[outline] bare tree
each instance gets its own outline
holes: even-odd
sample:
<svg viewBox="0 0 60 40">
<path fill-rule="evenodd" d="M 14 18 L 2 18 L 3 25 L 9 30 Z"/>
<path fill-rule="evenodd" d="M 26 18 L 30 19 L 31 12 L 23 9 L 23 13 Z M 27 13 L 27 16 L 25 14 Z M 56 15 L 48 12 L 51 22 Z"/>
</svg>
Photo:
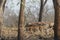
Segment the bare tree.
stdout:
<svg viewBox="0 0 60 40">
<path fill-rule="evenodd" d="M 21 0 L 20 10 L 19 17 L 18 29 L 18 40 L 23 40 L 24 38 L 23 39 L 24 27 L 24 10 L 25 4 L 25 0 Z"/>
<path fill-rule="evenodd" d="M 1 28 L 3 25 L 3 13 L 6 1 L 7 0 L 0 0 L 0 37 L 1 37 Z M 0 38 L 0 39 L 1 39 L 1 38 Z"/>
<path fill-rule="evenodd" d="M 40 11 L 39 16 L 39 20 L 40 22 L 42 18 L 43 6 L 43 0 L 41 0 Z"/>
<path fill-rule="evenodd" d="M 42 17 L 43 9 L 45 5 L 47 2 L 47 0 L 45 0 L 45 3 L 44 0 L 41 0 L 40 10 L 39 15 L 39 20 L 37 20 L 41 22 L 42 21 Z"/>
<path fill-rule="evenodd" d="M 55 34 L 54 32 L 55 36 L 54 38 L 56 39 L 54 40 L 60 40 L 59 38 L 60 36 L 60 7 L 59 3 L 60 5 L 60 0 L 53 0 L 55 11 L 55 21 L 54 30 Z"/>
</svg>

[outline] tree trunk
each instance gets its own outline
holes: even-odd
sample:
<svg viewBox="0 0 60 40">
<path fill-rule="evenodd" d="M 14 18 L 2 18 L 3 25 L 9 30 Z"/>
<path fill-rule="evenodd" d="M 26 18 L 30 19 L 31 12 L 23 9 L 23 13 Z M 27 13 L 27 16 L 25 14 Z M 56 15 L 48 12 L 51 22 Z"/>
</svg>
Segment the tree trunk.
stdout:
<svg viewBox="0 0 60 40">
<path fill-rule="evenodd" d="M 59 6 L 60 0 L 53 0 L 55 11 L 55 21 L 54 30 L 55 34 L 54 32 L 55 36 L 54 37 L 55 39 L 56 40 L 60 40 L 59 38 L 60 36 L 60 4 Z"/>
<path fill-rule="evenodd" d="M 6 0 L 0 0 L 0 37 L 1 37 L 1 28 L 3 25 L 3 13 Z M 0 39 L 1 39 L 1 38 L 0 38 Z"/>
<path fill-rule="evenodd" d="M 43 0 L 41 0 L 40 10 L 39 15 L 39 22 L 43 21 L 42 20 L 42 16 L 43 8 Z"/>
<path fill-rule="evenodd" d="M 47 0 L 45 0 L 45 3 L 44 0 L 41 0 L 40 10 L 39 15 L 39 20 L 37 21 L 41 22 L 42 20 L 42 16 L 44 7 L 47 2 Z"/>
<path fill-rule="evenodd" d="M 20 10 L 19 17 L 18 29 L 18 40 L 23 40 L 24 38 L 23 39 L 24 28 L 25 30 L 24 25 L 24 10 L 25 4 L 25 0 L 21 0 Z"/>
</svg>

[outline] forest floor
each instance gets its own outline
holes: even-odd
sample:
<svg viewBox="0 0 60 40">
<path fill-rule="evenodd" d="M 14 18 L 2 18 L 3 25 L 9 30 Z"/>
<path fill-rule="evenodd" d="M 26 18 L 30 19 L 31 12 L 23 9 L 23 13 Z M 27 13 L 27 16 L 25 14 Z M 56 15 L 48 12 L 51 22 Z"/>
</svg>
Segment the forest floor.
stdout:
<svg viewBox="0 0 60 40">
<path fill-rule="evenodd" d="M 43 31 L 42 29 L 41 31 L 39 30 L 35 32 L 32 32 L 30 31 L 26 33 L 28 34 L 24 33 L 26 34 L 22 36 L 24 36 L 24 40 L 54 40 L 53 37 L 54 33 L 53 29 L 50 28 L 52 27 L 47 27 L 48 25 L 45 27 L 42 26 Z M 18 28 L 16 27 L 2 27 L 1 32 L 1 40 L 18 40 Z M 31 28 L 37 30 L 38 28 L 39 27 L 35 28 L 33 28 L 33 27 Z M 31 30 L 33 31 L 35 30 Z M 35 26 L 36 26 L 36 25 L 35 24 Z M 28 30 L 27 29 L 27 31 L 28 31 Z M 50 31 L 47 31 L 48 30 Z M 46 31 L 48 32 L 45 32 Z"/>
</svg>

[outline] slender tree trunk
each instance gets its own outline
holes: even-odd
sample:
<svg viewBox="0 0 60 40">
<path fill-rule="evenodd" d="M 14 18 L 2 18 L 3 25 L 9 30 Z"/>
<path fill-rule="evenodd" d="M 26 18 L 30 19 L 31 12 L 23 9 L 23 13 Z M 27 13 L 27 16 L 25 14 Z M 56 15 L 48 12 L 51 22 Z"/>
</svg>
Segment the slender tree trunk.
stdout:
<svg viewBox="0 0 60 40">
<path fill-rule="evenodd" d="M 55 11 L 55 21 L 54 30 L 55 34 L 54 32 L 55 36 L 54 35 L 55 40 L 60 40 L 59 38 L 60 36 L 60 4 L 59 6 L 60 1 L 58 0 L 53 0 Z"/>
<path fill-rule="evenodd" d="M 43 21 L 42 20 L 42 16 L 43 8 L 43 0 L 41 0 L 40 10 L 39 15 L 39 22 Z"/>
<path fill-rule="evenodd" d="M 42 16 L 44 7 L 47 2 L 47 0 L 45 0 L 45 3 L 44 0 L 41 0 L 40 10 L 39 15 L 39 20 L 37 21 L 41 22 L 42 20 Z"/>
<path fill-rule="evenodd" d="M 1 28 L 3 25 L 3 16 L 4 8 L 6 0 L 0 0 L 0 37 L 1 37 Z M 0 39 L 1 39 L 1 38 L 0 38 Z"/>
<path fill-rule="evenodd" d="M 23 36 L 25 35 L 23 35 L 25 27 L 24 29 L 24 10 L 25 4 L 25 0 L 21 0 L 20 10 L 19 17 L 18 29 L 18 40 L 23 40 L 24 39 Z"/>
</svg>

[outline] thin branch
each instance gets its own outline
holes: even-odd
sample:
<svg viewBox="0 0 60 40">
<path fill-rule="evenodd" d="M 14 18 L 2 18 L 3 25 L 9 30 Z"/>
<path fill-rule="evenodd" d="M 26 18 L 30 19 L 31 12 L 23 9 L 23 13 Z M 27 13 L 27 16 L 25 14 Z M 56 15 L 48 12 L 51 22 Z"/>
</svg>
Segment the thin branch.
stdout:
<svg viewBox="0 0 60 40">
<path fill-rule="evenodd" d="M 46 4 L 48 0 L 45 0 L 44 4 L 43 4 L 45 7 L 45 3 Z"/>
<path fill-rule="evenodd" d="M 3 11 L 4 13 L 5 5 L 7 0 L 5 0 L 3 4 Z"/>
</svg>

